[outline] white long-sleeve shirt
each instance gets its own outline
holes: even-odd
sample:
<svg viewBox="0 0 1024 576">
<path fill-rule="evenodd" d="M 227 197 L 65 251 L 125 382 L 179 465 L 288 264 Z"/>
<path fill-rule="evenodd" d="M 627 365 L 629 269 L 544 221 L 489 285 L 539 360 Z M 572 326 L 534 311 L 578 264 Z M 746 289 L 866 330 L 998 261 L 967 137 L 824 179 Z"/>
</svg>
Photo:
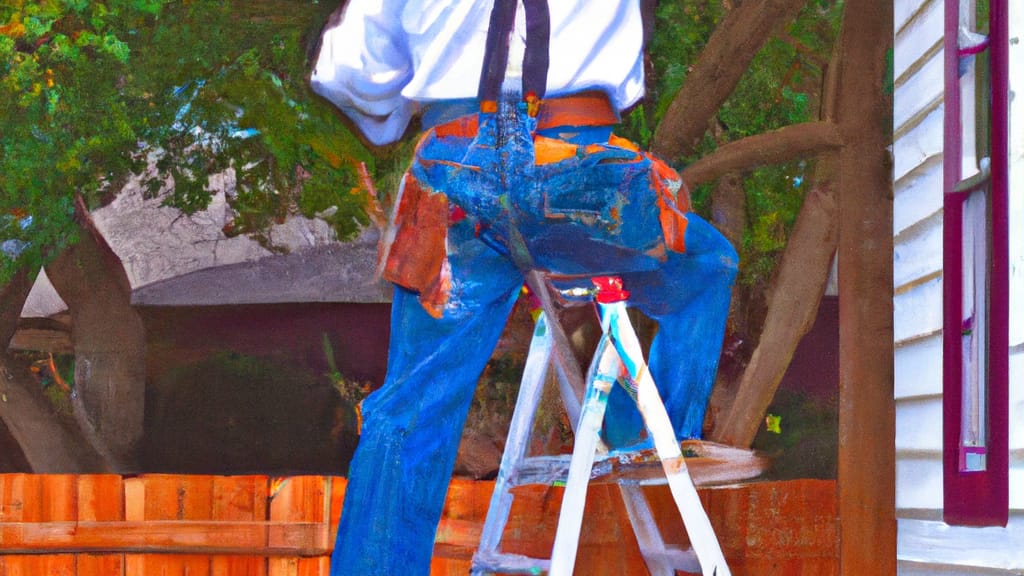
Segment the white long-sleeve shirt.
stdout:
<svg viewBox="0 0 1024 576">
<path fill-rule="evenodd" d="M 314 91 L 331 101 L 349 116 L 372 143 L 385 144 L 399 139 L 420 105 L 430 102 L 476 98 L 493 0 L 350 0 L 340 20 L 332 23 L 324 31 L 319 55 L 311 80 Z M 639 0 L 550 0 L 550 61 L 547 80 L 547 96 L 556 96 L 597 89 L 607 93 L 613 105 L 620 111 L 635 103 L 643 94 L 643 29 Z M 509 75 L 516 75 L 525 35 L 523 8 L 520 4 L 510 50 Z"/>
</svg>

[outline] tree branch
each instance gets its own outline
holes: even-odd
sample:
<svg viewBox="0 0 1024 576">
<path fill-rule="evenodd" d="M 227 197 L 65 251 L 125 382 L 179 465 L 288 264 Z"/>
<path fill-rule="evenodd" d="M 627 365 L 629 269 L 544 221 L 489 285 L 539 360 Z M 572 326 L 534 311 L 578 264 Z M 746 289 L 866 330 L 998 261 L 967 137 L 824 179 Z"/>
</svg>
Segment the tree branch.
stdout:
<svg viewBox="0 0 1024 576">
<path fill-rule="evenodd" d="M 725 174 L 770 164 L 776 164 L 837 150 L 842 144 L 834 122 L 820 121 L 792 125 L 770 132 L 747 137 L 724 145 L 712 153 L 698 160 L 680 172 L 681 177 L 691 188 L 703 183 L 711 181 Z"/>
<path fill-rule="evenodd" d="M 777 28 L 791 21 L 805 3 L 805 0 L 747 0 L 726 15 L 716 28 L 687 77 L 685 82 L 669 107 L 654 136 L 652 151 L 660 156 L 671 159 L 691 152 L 705 132 L 709 121 L 718 111 L 722 103 L 729 97 L 756 54 Z"/>
</svg>

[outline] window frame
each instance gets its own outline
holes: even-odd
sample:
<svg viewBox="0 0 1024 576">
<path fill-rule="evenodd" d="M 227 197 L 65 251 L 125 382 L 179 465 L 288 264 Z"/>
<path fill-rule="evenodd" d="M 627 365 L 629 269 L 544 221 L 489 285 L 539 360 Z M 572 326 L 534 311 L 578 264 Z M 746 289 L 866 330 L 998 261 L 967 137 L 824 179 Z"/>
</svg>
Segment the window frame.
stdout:
<svg viewBox="0 0 1024 576">
<path fill-rule="evenodd" d="M 943 435 L 944 519 L 948 524 L 972 526 L 1004 526 L 1008 523 L 1009 501 L 1009 231 L 1008 181 L 1009 169 L 1008 4 L 1007 0 L 990 0 L 988 42 L 986 48 L 961 49 L 959 45 L 960 0 L 945 0 L 944 66 L 945 70 L 944 116 L 943 275 Z M 964 241 L 964 207 L 970 194 L 987 186 L 989 205 L 988 285 L 986 351 L 986 433 L 984 470 L 963 470 L 966 451 L 962 438 L 964 368 L 963 355 Z M 962 179 L 963 147 L 962 98 L 960 84 L 960 61 L 981 50 L 988 51 L 990 122 L 988 132 L 990 161 L 988 178 Z"/>
</svg>

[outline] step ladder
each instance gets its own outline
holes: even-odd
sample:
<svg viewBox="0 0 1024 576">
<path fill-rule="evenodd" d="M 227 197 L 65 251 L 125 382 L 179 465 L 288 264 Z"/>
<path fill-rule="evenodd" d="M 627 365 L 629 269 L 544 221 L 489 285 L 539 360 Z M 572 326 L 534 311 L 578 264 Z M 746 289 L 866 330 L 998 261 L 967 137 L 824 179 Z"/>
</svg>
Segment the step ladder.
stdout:
<svg viewBox="0 0 1024 576">
<path fill-rule="evenodd" d="M 687 462 L 651 376 L 624 304 L 627 296 L 616 277 L 594 278 L 594 289 L 575 287 L 558 291 L 541 272 L 529 271 L 526 284 L 540 301 L 542 311 L 535 326 L 499 472 L 471 572 L 475 576 L 500 573 L 548 574 L 552 576 L 572 575 L 581 531 L 587 486 L 592 481 L 617 482 L 646 566 L 652 576 L 674 576 L 677 570 L 720 576 L 731 574 L 708 517 L 700 502 Z M 500 544 L 513 502 L 512 487 L 530 484 L 549 484 L 565 481 L 565 489 L 550 559 L 544 559 L 500 552 Z M 556 367 L 561 395 L 576 435 L 572 456 L 526 456 L 530 435 L 548 369 L 552 363 Z M 654 453 L 609 453 L 599 438 L 609 392 L 616 383 L 624 385 L 635 399 L 654 444 Z M 556 296 L 564 303 L 571 300 L 596 303 L 603 334 L 585 379 L 581 373 L 556 316 Z M 702 442 L 689 442 L 687 449 L 706 460 L 726 462 L 725 467 L 708 466 L 703 471 L 707 483 L 730 481 L 756 476 L 765 470 L 765 462 L 751 452 Z M 692 548 L 684 550 L 665 545 L 641 486 L 655 483 L 668 484 L 689 536 Z"/>
</svg>

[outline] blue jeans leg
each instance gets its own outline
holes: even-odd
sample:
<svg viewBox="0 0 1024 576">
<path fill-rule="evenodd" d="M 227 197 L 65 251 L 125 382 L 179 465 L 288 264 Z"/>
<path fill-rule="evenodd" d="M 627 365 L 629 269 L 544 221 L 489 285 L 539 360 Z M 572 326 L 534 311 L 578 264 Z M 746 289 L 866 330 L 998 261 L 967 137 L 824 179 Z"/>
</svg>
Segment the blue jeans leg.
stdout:
<svg viewBox="0 0 1024 576">
<path fill-rule="evenodd" d="M 383 386 L 364 401 L 364 429 L 352 464 L 332 562 L 332 575 L 388 576 L 428 574 L 435 536 L 465 420 L 477 381 L 502 331 L 522 283 L 522 276 L 505 258 L 475 238 L 468 226 L 453 226 L 449 238 L 449 258 L 452 274 L 452 297 L 441 319 L 432 318 L 422 309 L 415 294 L 401 288 L 395 288 L 388 373 Z"/>
<path fill-rule="evenodd" d="M 714 383 L 727 318 L 732 286 L 736 273 L 738 257 L 731 245 L 714 227 L 695 214 L 687 214 L 686 254 L 670 252 L 667 261 L 656 271 L 622 274 L 624 287 L 631 292 L 630 303 L 658 322 L 658 330 L 651 346 L 649 362 L 652 373 L 678 437 L 682 439 L 700 438 L 707 404 Z M 617 390 L 609 400 L 609 422 L 606 426 L 605 436 L 613 446 L 621 446 L 637 439 L 644 425 L 627 395 Z"/>
</svg>

